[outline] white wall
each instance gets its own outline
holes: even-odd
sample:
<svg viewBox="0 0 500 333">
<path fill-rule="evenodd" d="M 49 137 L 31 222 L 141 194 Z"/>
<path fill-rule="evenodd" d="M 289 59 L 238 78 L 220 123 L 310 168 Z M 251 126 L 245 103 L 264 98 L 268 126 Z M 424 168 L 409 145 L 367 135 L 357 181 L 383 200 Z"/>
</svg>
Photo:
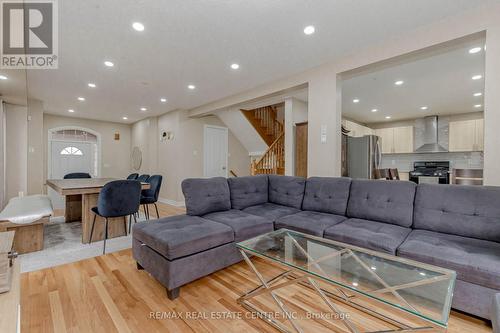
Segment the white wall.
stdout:
<svg viewBox="0 0 500 333">
<path fill-rule="evenodd" d="M 161 199 L 172 204 L 181 205 L 185 202 L 181 187 L 182 180 L 194 177 L 203 177 L 203 156 L 204 124 L 220 126 L 226 126 L 217 116 L 210 116 L 199 118 L 189 118 L 186 111 L 178 110 L 156 117 L 156 130 L 152 130 L 145 119 L 132 125 L 132 141 L 130 145 L 144 147 L 147 141 L 151 147 L 143 150 L 143 160 L 151 160 L 151 156 L 156 156 L 157 162 L 147 162 L 142 170 L 151 174 L 156 173 L 164 177 L 160 194 Z M 246 149 L 233 134 L 230 128 L 228 140 L 228 170 L 234 170 L 238 176 L 250 175 L 250 158 Z M 168 131 L 173 133 L 173 139 L 159 142 L 159 131 Z M 152 145 L 151 141 L 157 141 L 156 145 Z"/>
<path fill-rule="evenodd" d="M 124 178 L 131 172 L 131 125 L 69 117 L 65 117 L 47 114 L 44 114 L 43 120 L 44 164 L 44 170 L 43 175 L 44 179 L 44 183 L 47 176 L 48 158 L 48 131 L 55 128 L 73 126 L 90 129 L 100 134 L 101 138 L 101 172 L 100 177 L 120 178 Z M 120 140 L 114 140 L 115 133 L 120 133 Z"/>
<path fill-rule="evenodd" d="M 216 112 L 216 116 L 228 127 L 245 148 L 251 155 L 262 155 L 267 150 L 268 146 L 238 108 L 229 108 L 229 109 Z"/>
<path fill-rule="evenodd" d="M 308 119 L 307 107 L 307 103 L 295 98 L 285 98 L 284 115 L 285 143 L 285 174 L 291 176 L 295 175 L 295 124 L 307 121 Z"/>
<path fill-rule="evenodd" d="M 6 189 L 6 200 L 18 196 L 19 192 L 27 193 L 28 186 L 27 186 L 28 142 L 27 108 L 24 106 L 20 106 L 9 104 L 5 104 L 6 138 L 6 149 L 5 154 L 6 158 L 5 165 Z"/>
<path fill-rule="evenodd" d="M 28 114 L 28 139 L 27 182 L 28 182 L 27 187 L 28 194 L 38 194 L 43 193 L 44 175 L 44 168 L 40 168 L 40 161 L 44 160 L 43 109 L 43 105 L 41 101 L 33 99 L 28 99 L 28 106 L 27 110 Z"/>
<path fill-rule="evenodd" d="M 5 178 L 5 129 L 6 131 L 5 124 L 5 120 L 4 103 L 0 98 L 0 210 L 3 209 L 5 202 L 6 189 Z"/>
</svg>

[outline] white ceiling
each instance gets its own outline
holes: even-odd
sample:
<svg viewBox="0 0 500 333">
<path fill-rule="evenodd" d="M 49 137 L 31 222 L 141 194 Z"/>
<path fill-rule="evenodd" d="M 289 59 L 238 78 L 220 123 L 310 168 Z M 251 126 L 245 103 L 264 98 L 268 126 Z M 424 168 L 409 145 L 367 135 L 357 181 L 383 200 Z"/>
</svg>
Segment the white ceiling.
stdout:
<svg viewBox="0 0 500 333">
<path fill-rule="evenodd" d="M 59 2 L 59 70 L 31 70 L 28 74 L 28 89 L 30 96 L 42 100 L 47 112 L 64 115 L 71 115 L 66 111 L 71 108 L 77 111 L 71 116 L 122 122 L 121 116 L 129 116 L 128 122 L 180 108 L 189 109 L 313 67 L 386 39 L 398 36 L 416 28 L 480 5 L 495 2 L 499 0 L 350 0 L 210 0 L 205 1 L 193 0 L 65 0 Z M 141 21 L 147 29 L 141 34 L 130 27 L 133 21 Z M 302 29 L 309 24 L 316 25 L 316 34 L 305 36 Z M 108 69 L 102 63 L 108 59 L 116 63 L 115 69 Z M 0 93 L 4 93 L 11 81 L 0 82 Z M 235 61 L 242 66 L 235 72 L 228 67 Z M 87 82 L 96 82 L 97 89 L 87 88 Z M 191 92 L 185 87 L 192 83 L 198 87 Z M 165 95 L 169 102 L 163 105 L 158 100 Z M 85 96 L 86 102 L 77 102 L 77 96 Z M 148 107 L 148 112 L 139 112 L 141 106 Z"/>
<path fill-rule="evenodd" d="M 484 38 L 478 38 L 441 50 L 431 50 L 428 55 L 419 54 L 418 59 L 383 68 L 364 75 L 360 75 L 342 82 L 342 111 L 344 116 L 362 123 L 371 123 L 420 118 L 424 116 L 466 113 L 478 111 L 483 111 L 483 107 L 476 108 L 475 105 L 483 105 L 484 96 L 474 97 L 473 94 L 479 92 L 484 93 L 485 50 L 471 55 L 468 50 L 474 47 L 484 47 L 485 43 Z M 477 74 L 483 75 L 483 79 L 477 80 L 470 79 Z M 399 86 L 393 83 L 401 79 L 405 83 Z M 353 103 L 353 99 L 360 99 L 359 103 Z M 371 112 L 373 108 L 378 109 L 376 113 Z M 423 105 L 429 108 L 422 111 Z M 388 115 L 392 119 L 385 119 Z"/>
</svg>

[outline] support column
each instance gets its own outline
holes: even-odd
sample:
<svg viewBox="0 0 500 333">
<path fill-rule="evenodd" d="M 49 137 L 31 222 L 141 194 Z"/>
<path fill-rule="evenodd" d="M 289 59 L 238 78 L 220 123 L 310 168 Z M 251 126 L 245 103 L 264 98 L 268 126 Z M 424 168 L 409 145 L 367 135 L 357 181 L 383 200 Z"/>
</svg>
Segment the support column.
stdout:
<svg viewBox="0 0 500 333">
<path fill-rule="evenodd" d="M 308 129 L 308 176 L 341 176 L 341 93 L 340 86 L 337 82 L 337 77 L 335 69 L 323 69 L 312 76 L 309 82 Z"/>
<path fill-rule="evenodd" d="M 486 42 L 487 48 L 486 53 L 485 76 L 484 127 L 484 184 L 500 186 L 500 136 L 498 131 L 500 123 L 500 27 L 500 23 L 494 27 L 488 29 L 486 33 Z"/>
<path fill-rule="evenodd" d="M 308 107 L 307 103 L 292 97 L 285 99 L 284 116 L 285 145 L 285 175 L 291 176 L 295 176 L 295 151 L 296 147 L 295 132 L 295 124 L 307 121 L 308 117 Z"/>
</svg>

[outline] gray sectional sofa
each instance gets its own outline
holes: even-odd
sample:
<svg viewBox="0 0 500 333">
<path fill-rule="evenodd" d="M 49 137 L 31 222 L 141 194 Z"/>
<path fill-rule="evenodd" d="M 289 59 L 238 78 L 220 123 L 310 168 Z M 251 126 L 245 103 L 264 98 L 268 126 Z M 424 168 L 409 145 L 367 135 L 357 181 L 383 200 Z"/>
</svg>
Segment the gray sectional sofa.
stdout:
<svg viewBox="0 0 500 333">
<path fill-rule="evenodd" d="M 500 292 L 500 187 L 484 187 L 419 184 L 402 181 L 352 180 L 348 178 L 308 178 L 266 175 L 238 178 L 187 179 L 182 184 L 188 214 L 135 224 L 133 231 L 133 254 L 139 268 L 144 268 L 165 286 L 171 299 L 177 297 L 181 286 L 242 260 L 235 246 L 237 242 L 277 229 L 286 228 L 455 270 L 457 279 L 453 301 L 453 308 L 488 319 L 492 319 L 494 295 Z"/>
</svg>

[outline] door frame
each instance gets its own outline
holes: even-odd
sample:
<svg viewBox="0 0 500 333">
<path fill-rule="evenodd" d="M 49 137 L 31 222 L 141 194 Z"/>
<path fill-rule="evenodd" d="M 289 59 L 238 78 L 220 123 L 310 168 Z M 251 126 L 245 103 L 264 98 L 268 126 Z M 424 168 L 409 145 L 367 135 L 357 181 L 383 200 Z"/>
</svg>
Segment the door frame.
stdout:
<svg viewBox="0 0 500 333">
<path fill-rule="evenodd" d="M 47 176 L 48 180 L 51 176 L 52 170 L 52 142 L 73 142 L 70 140 L 56 140 L 52 139 L 52 133 L 63 130 L 77 130 L 84 131 L 96 136 L 97 140 L 97 152 L 96 156 L 97 160 L 97 177 L 101 176 L 101 163 L 102 159 L 101 138 L 101 134 L 91 129 L 86 128 L 77 126 L 64 126 L 52 128 L 48 130 L 47 161 Z M 75 141 L 75 143 L 80 143 L 83 141 Z"/>
<path fill-rule="evenodd" d="M 205 124 L 204 123 L 203 146 L 203 176 L 206 177 L 208 173 L 206 160 L 208 159 L 206 157 L 207 149 L 206 145 L 207 141 L 207 129 L 211 128 L 215 129 L 224 130 L 225 134 L 226 158 L 225 164 L 226 164 L 225 176 L 227 179 L 229 170 L 228 162 L 229 148 L 228 128 L 227 127 Z"/>
</svg>

